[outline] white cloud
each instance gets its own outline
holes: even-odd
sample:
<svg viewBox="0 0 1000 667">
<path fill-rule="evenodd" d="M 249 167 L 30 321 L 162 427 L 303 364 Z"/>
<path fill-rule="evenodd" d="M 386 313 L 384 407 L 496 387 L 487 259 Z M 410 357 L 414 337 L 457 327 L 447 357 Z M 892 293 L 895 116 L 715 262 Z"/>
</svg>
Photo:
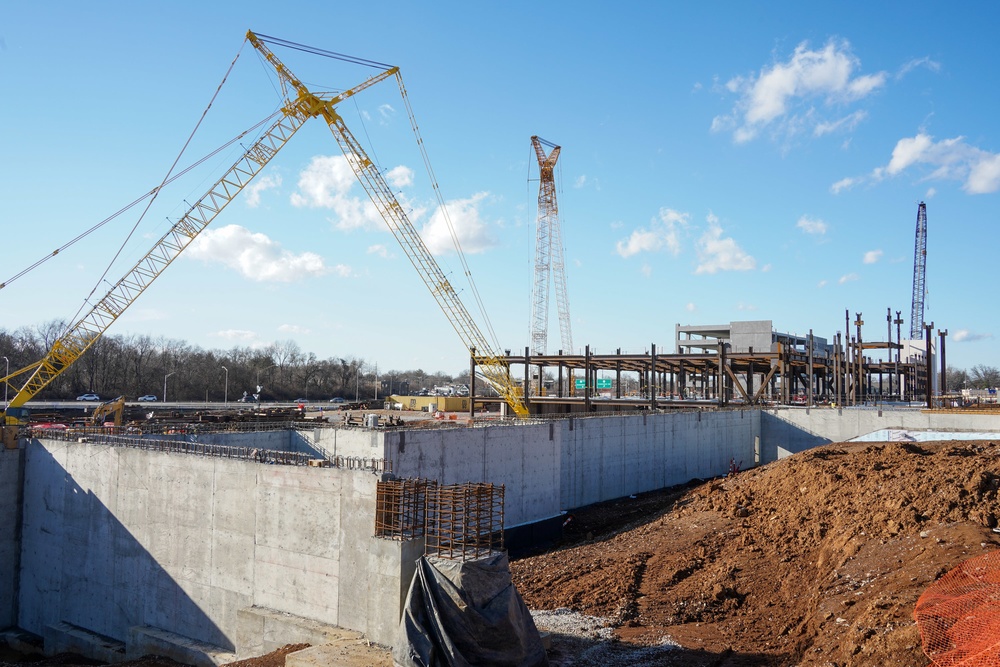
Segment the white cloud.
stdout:
<svg viewBox="0 0 1000 667">
<path fill-rule="evenodd" d="M 312 333 L 310 329 L 299 325 L 287 324 L 282 324 L 277 327 L 279 332 L 289 334 L 307 334 Z"/>
<path fill-rule="evenodd" d="M 685 305 L 685 310 L 688 312 L 695 312 L 697 308 L 696 309 L 696 305 L 692 302 L 690 302 Z"/>
<path fill-rule="evenodd" d="M 587 175 L 581 175 L 575 179 L 573 187 L 577 189 L 583 188 L 587 182 Z"/>
<path fill-rule="evenodd" d="M 405 166 L 401 165 L 389 170 L 385 176 L 390 185 L 397 188 L 412 186 L 414 181 L 414 174 L 413 170 Z"/>
<path fill-rule="evenodd" d="M 828 228 L 827 224 L 823 220 L 811 218 L 803 214 L 795 225 L 808 234 L 821 235 L 825 234 Z"/>
<path fill-rule="evenodd" d="M 880 250 L 875 250 L 867 251 L 864 255 L 863 260 L 864 264 L 872 264 L 877 263 L 882 256 L 884 251 Z"/>
<path fill-rule="evenodd" d="M 982 334 L 980 333 L 974 333 L 966 329 L 959 329 L 952 334 L 952 339 L 956 342 L 973 342 L 983 340 L 991 339 L 995 336 L 991 333 Z"/>
<path fill-rule="evenodd" d="M 861 178 L 846 177 L 831 185 L 830 190 L 832 194 L 838 194 L 843 190 L 851 188 L 864 180 Z"/>
<path fill-rule="evenodd" d="M 974 194 L 991 193 L 1000 189 L 1000 154 L 985 155 L 972 165 L 965 186 L 966 191 Z"/>
<path fill-rule="evenodd" d="M 378 107 L 378 111 L 380 119 L 380 123 L 384 125 L 388 123 L 396 114 L 396 110 L 389 104 L 383 104 Z"/>
<path fill-rule="evenodd" d="M 260 282 L 290 282 L 322 275 L 328 272 L 322 257 L 312 252 L 306 252 L 297 255 L 283 248 L 264 234 L 254 232 L 237 225 L 229 225 L 217 229 L 204 231 L 192 242 L 186 254 L 189 258 L 218 263 L 236 270 L 246 278 Z"/>
<path fill-rule="evenodd" d="M 825 280 L 820 280 L 817 285 L 818 288 L 824 288 L 827 284 L 827 280 L 823 279 Z"/>
<path fill-rule="evenodd" d="M 466 199 L 459 199 L 446 202 L 444 211 L 437 209 L 428 222 L 420 231 L 420 235 L 429 251 L 436 255 L 454 253 L 454 242 L 448 224 L 449 220 L 463 252 L 472 254 L 481 253 L 497 245 L 497 241 L 493 236 L 488 225 L 480 216 L 479 205 L 490 196 L 484 191 Z"/>
<path fill-rule="evenodd" d="M 333 209 L 336 216 L 334 223 L 337 228 L 347 230 L 360 228 L 381 229 L 384 223 L 377 209 L 368 197 L 359 198 L 349 196 L 350 190 L 357 181 L 355 175 L 346 158 L 342 155 L 313 157 L 309 164 L 299 175 L 298 191 L 292 194 L 290 200 L 292 205 L 298 207 Z"/>
<path fill-rule="evenodd" d="M 923 66 L 933 72 L 938 72 L 941 68 L 941 64 L 927 57 L 911 60 L 903 65 L 897 73 L 895 78 L 900 79 L 917 67 Z"/>
<path fill-rule="evenodd" d="M 697 252 L 699 259 L 699 264 L 695 270 L 695 274 L 713 274 L 719 271 L 745 271 L 754 269 L 756 265 L 756 260 L 745 252 L 732 237 L 722 238 L 723 231 L 716 216 L 710 213 L 707 217 L 709 227 L 697 242 Z"/>
<path fill-rule="evenodd" d="M 279 187 L 283 183 L 280 174 L 269 174 L 265 176 L 260 176 L 248 186 L 244 190 L 246 203 L 248 207 L 255 208 L 259 206 L 262 192 Z"/>
<path fill-rule="evenodd" d="M 821 121 L 813 128 L 813 135 L 818 137 L 838 131 L 842 129 L 850 131 L 856 128 L 867 116 L 867 112 L 862 110 L 858 110 L 849 115 L 833 121 Z"/>
<path fill-rule="evenodd" d="M 247 330 L 230 329 L 215 332 L 211 335 L 230 341 L 241 342 L 249 342 L 257 339 L 257 335 L 255 332 Z"/>
<path fill-rule="evenodd" d="M 744 143 L 756 137 L 762 129 L 772 126 L 780 134 L 793 134 L 810 125 L 817 136 L 839 129 L 851 129 L 865 117 L 857 112 L 835 121 L 825 120 L 813 104 L 817 99 L 827 107 L 841 106 L 867 97 L 884 85 L 887 77 L 885 72 L 856 76 L 861 61 L 852 53 L 849 42 L 830 40 L 821 50 L 810 50 L 806 41 L 800 43 L 788 60 L 762 69 L 757 76 L 735 77 L 726 83 L 726 89 L 741 96 L 730 114 L 714 117 L 712 125 L 713 131 L 732 130 L 735 143 Z"/>
<path fill-rule="evenodd" d="M 741 302 L 737 305 L 737 309 L 741 311 L 757 311 L 757 306 L 750 304 L 746 304 Z"/>
<path fill-rule="evenodd" d="M 336 264 L 331 271 L 339 277 L 346 278 L 350 277 L 354 275 L 353 269 L 348 265 L 340 264 Z"/>
<path fill-rule="evenodd" d="M 367 254 L 373 254 L 384 259 L 388 259 L 393 257 L 386 246 L 382 244 L 375 244 L 368 247 Z"/>
<path fill-rule="evenodd" d="M 924 199 L 928 199 L 928 200 L 932 198 L 936 195 L 936 188 L 932 187 L 930 187 L 925 194 L 925 195 Z"/>
<path fill-rule="evenodd" d="M 888 165 L 874 169 L 870 178 L 877 181 L 889 176 L 895 176 L 917 165 L 923 165 L 931 171 L 922 180 L 938 180 L 943 179 L 964 181 L 963 188 L 968 194 L 985 194 L 1000 191 L 1000 154 L 989 152 L 970 145 L 961 136 L 935 142 L 932 136 L 922 132 L 915 136 L 900 139 L 894 148 Z"/>
<path fill-rule="evenodd" d="M 761 272 L 764 273 L 770 272 L 772 269 L 772 265 L 769 263 L 761 267 Z"/>
<path fill-rule="evenodd" d="M 856 273 L 850 273 L 842 276 L 837 282 L 842 285 L 850 282 L 859 280 L 860 276 Z"/>
<path fill-rule="evenodd" d="M 661 208 L 657 217 L 651 220 L 649 228 L 639 228 L 633 231 L 629 238 L 617 242 L 616 251 L 622 258 L 627 258 L 642 252 L 656 252 L 664 248 L 674 256 L 680 254 L 680 235 L 689 225 L 689 214 L 666 208 Z"/>
<path fill-rule="evenodd" d="M 641 268 L 640 272 L 644 277 L 649 278 L 652 276 L 653 269 L 648 263 L 644 263 Z"/>
</svg>

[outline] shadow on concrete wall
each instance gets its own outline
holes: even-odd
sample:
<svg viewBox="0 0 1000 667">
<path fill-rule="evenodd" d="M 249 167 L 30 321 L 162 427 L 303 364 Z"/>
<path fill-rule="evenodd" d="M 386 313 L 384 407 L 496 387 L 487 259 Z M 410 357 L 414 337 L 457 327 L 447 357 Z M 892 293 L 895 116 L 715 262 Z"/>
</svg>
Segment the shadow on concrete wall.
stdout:
<svg viewBox="0 0 1000 667">
<path fill-rule="evenodd" d="M 18 623 L 22 629 L 44 636 L 47 627 L 62 622 L 126 643 L 132 626 L 151 626 L 232 651 L 234 644 L 151 553 L 94 493 L 82 487 L 42 444 L 30 443 L 26 462 Z M 147 508 L 170 503 L 175 499 L 152 497 L 140 490 L 113 485 L 118 511 L 146 524 Z M 160 546 L 184 554 L 184 547 L 171 540 L 181 539 L 164 528 L 164 534 L 148 533 Z M 209 583 L 188 583 L 208 594 Z M 195 571 L 201 564 L 191 564 L 190 569 Z"/>
<path fill-rule="evenodd" d="M 765 410 L 761 412 L 760 418 L 761 448 L 761 463 L 767 463 L 777 460 L 780 456 L 785 456 L 830 443 L 830 439 L 819 434 L 787 421 Z"/>
</svg>

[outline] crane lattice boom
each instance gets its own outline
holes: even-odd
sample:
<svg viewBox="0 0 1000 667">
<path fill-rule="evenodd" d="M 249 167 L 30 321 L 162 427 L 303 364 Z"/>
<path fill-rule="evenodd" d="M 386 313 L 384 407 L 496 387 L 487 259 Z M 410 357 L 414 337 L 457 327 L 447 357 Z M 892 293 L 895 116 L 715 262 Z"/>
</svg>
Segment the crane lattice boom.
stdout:
<svg viewBox="0 0 1000 667">
<path fill-rule="evenodd" d="M 378 82 L 395 75 L 405 96 L 398 68 L 389 67 L 356 86 L 338 94 L 312 94 L 252 32 L 247 32 L 247 39 L 275 67 L 286 102 L 282 110 L 283 115 L 235 163 L 86 315 L 69 327 L 56 341 L 43 359 L 2 378 L 5 382 L 24 374 L 31 374 L 9 404 L 9 408 L 20 408 L 80 357 L 135 300 L 250 182 L 291 138 L 307 119 L 319 116 L 326 120 L 357 176 L 429 289 L 480 367 L 481 372 L 520 417 L 528 416 L 528 412 L 518 389 L 512 382 L 506 362 L 496 355 L 421 239 L 381 174 L 349 131 L 334 107 L 339 103 Z M 5 421 L 16 420 L 13 412 L 7 412 Z"/>
<path fill-rule="evenodd" d="M 339 96 L 327 101 L 319 98 L 308 90 L 253 33 L 248 33 L 251 43 L 272 63 L 279 75 L 286 98 L 294 91 L 295 99 L 289 103 L 289 108 L 301 109 L 303 113 L 324 118 L 358 179 L 391 231 L 475 361 L 481 373 L 520 418 L 528 416 L 528 410 L 509 374 L 509 367 L 502 357 L 493 352 L 491 345 L 459 298 L 458 294 L 424 243 L 379 170 L 350 131 L 334 107 L 344 96 Z M 402 94 L 406 95 L 398 69 L 393 67 L 372 78 L 371 82 L 395 75 Z"/>
<path fill-rule="evenodd" d="M 916 227 L 914 261 L 913 287 L 911 317 L 911 339 L 916 340 L 922 339 L 924 335 L 924 301 L 926 292 L 925 279 L 926 272 L 927 238 L 927 230 L 926 207 L 924 202 L 920 202 L 917 215 Z"/>
<path fill-rule="evenodd" d="M 540 178 L 536 232 L 536 246 L 532 300 L 531 335 L 531 349 L 534 354 L 545 355 L 547 348 L 548 311 L 550 276 L 554 280 L 563 352 L 571 353 L 573 349 L 565 271 L 564 253 L 561 238 L 554 170 L 562 148 L 533 135 L 531 139 L 538 161 Z M 546 155 L 544 146 L 553 149 Z"/>
</svg>

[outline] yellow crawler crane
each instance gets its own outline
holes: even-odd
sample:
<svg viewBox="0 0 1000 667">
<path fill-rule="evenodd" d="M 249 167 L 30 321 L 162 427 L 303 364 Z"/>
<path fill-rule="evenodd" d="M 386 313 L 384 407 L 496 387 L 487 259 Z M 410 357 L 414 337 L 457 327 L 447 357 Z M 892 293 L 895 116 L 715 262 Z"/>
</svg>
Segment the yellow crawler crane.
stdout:
<svg viewBox="0 0 1000 667">
<path fill-rule="evenodd" d="M 59 337 L 41 360 L 7 375 L 3 380 L 18 390 L 4 413 L 3 425 L 15 428 L 25 422 L 26 410 L 23 406 L 91 347 L 108 328 L 249 183 L 291 138 L 306 120 L 319 116 L 326 121 L 359 180 L 426 285 L 472 355 L 481 373 L 520 418 L 529 415 L 518 387 L 512 382 L 506 361 L 496 353 L 458 297 L 457 293 L 427 248 L 379 171 L 346 126 L 335 108 L 342 101 L 391 76 L 395 76 L 405 100 L 405 90 L 397 67 L 390 67 L 352 88 L 338 94 L 315 94 L 309 91 L 251 30 L 246 38 L 267 60 L 277 72 L 286 101 L 279 118 L 236 162 L 168 231 L 103 298 Z M 18 388 L 10 380 L 27 374 L 29 378 Z M 10 441 L 14 434 L 5 427 L 4 442 Z M 416 126 L 410 112 L 410 120 L 416 132 Z"/>
</svg>

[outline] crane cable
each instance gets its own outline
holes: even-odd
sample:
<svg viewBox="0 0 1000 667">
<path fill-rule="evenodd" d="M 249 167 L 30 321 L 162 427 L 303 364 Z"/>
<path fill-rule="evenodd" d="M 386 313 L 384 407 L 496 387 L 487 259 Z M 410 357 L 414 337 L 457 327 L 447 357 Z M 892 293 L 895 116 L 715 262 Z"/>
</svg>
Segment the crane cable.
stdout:
<svg viewBox="0 0 1000 667">
<path fill-rule="evenodd" d="M 400 74 L 397 70 L 396 77 L 402 99 L 408 115 L 417 143 L 443 218 L 451 236 L 456 253 L 458 257 L 483 321 L 486 332 L 492 340 L 495 350 L 501 350 L 499 342 L 475 283 L 449 214 L 446 204 L 432 167 L 410 103 Z M 486 352 L 481 350 L 477 352 Z"/>
<path fill-rule="evenodd" d="M 75 322 L 109 272 L 151 207 L 161 189 L 168 183 L 174 170 L 185 152 L 208 113 L 240 56 L 247 40 L 245 38 L 231 64 L 201 116 L 172 164 L 165 175 L 160 185 L 154 189 L 145 208 L 108 265 L 72 319 Z M 75 324 L 69 324 L 62 335 L 66 335 Z"/>
<path fill-rule="evenodd" d="M 490 321 L 484 304 L 476 286 L 449 214 L 442 194 L 434 173 L 402 80 L 401 74 L 397 71 L 396 76 L 402 99 L 426 169 L 438 202 L 439 208 L 445 221 L 458 257 L 485 326 L 486 331 L 489 335 L 496 349 L 500 349 L 498 339 Z M 308 46 L 257 33 L 258 38 L 263 42 L 351 63 L 384 70 L 392 68 L 388 64 Z"/>
<path fill-rule="evenodd" d="M 43 257 L 0 284 L 0 289 L 4 288 L 88 236 L 141 202 L 157 193 L 161 188 L 172 183 L 186 174 L 217 155 L 252 132 L 270 122 L 283 112 L 279 110 L 244 131 L 216 149 L 172 176 L 161 185 L 154 188 L 125 206 L 74 238 Z"/>
</svg>

